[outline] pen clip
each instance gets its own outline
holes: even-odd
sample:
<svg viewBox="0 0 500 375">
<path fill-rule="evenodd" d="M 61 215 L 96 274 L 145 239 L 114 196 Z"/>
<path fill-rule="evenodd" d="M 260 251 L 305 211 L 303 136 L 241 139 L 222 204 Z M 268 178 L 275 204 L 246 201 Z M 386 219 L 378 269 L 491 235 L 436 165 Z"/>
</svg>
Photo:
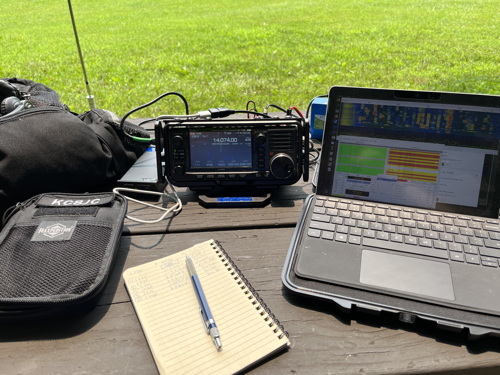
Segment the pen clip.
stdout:
<svg viewBox="0 0 500 375">
<path fill-rule="evenodd" d="M 200 307 L 199 309 L 200 315 L 202 322 L 203 325 L 205 329 L 207 334 L 211 334 L 210 333 L 208 326 L 208 322 L 204 319 L 202 308 Z"/>
</svg>

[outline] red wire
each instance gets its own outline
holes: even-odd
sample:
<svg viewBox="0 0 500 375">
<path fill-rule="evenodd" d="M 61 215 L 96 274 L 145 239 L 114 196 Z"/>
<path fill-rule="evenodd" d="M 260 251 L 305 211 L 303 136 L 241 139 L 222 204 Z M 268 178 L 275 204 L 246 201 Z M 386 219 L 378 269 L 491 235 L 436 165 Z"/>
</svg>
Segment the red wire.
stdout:
<svg viewBox="0 0 500 375">
<path fill-rule="evenodd" d="M 256 105 L 254 101 L 253 100 L 249 100 L 246 105 L 246 110 L 249 111 L 249 105 L 251 103 L 253 103 L 254 108 L 250 110 L 252 110 L 256 112 L 257 111 L 256 109 Z M 247 114 L 247 118 L 250 119 L 250 114 Z M 255 114 L 254 117 L 255 119 Z"/>
<path fill-rule="evenodd" d="M 297 107 L 293 106 L 288 109 L 292 109 L 296 111 L 300 116 L 301 117 L 305 120 L 304 116 L 303 115 L 299 109 Z"/>
</svg>

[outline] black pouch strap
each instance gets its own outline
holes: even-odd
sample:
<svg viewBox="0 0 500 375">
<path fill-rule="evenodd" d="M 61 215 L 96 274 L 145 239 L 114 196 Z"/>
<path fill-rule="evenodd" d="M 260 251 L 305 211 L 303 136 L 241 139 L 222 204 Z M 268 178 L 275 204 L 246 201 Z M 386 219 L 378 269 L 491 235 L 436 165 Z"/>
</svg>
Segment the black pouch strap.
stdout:
<svg viewBox="0 0 500 375">
<path fill-rule="evenodd" d="M 113 155 L 113 161 L 116 167 L 117 175 L 121 176 L 128 170 L 123 166 L 127 164 L 128 157 L 125 152 L 121 146 L 121 142 L 118 138 L 114 138 L 112 134 L 105 129 L 102 125 L 88 124 L 88 125 L 96 134 L 110 149 Z"/>
</svg>

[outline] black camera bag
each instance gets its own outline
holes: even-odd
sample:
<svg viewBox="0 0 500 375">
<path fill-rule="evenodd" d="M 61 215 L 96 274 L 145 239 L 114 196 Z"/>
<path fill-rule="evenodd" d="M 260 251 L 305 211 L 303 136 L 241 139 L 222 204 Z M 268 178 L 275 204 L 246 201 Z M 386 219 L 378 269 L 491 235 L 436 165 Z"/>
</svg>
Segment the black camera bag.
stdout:
<svg viewBox="0 0 500 375">
<path fill-rule="evenodd" d="M 125 136 L 119 126 L 120 119 L 114 113 L 101 109 L 97 109 L 78 115 L 71 112 L 59 100 L 58 93 L 42 84 L 24 79 L 10 78 L 5 80 L 16 87 L 22 97 L 32 102 L 35 107 L 27 109 L 9 116 L 0 116 L 0 216 L 8 207 L 41 193 L 57 191 L 61 192 L 82 193 L 90 191 L 108 190 L 102 186 L 113 184 L 117 179 L 121 178 L 148 146 L 148 144 L 136 142 Z M 149 139 L 148 132 L 129 122 L 125 122 L 125 132 Z"/>
<path fill-rule="evenodd" d="M 72 194 L 49 193 L 39 195 L 17 205 L 15 209 L 7 211 L 10 216 L 0 234 L 0 321 L 22 321 L 56 317 L 84 311 L 94 307 L 101 295 L 118 250 L 124 219 L 127 209 L 127 202 L 122 195 L 112 193 Z"/>
</svg>

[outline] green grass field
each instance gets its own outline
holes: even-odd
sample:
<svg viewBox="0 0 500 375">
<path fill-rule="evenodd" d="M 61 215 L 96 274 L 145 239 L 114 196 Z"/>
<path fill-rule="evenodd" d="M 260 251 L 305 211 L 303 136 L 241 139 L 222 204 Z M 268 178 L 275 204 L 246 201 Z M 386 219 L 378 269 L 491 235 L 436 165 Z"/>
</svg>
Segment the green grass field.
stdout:
<svg viewBox="0 0 500 375">
<path fill-rule="evenodd" d="M 500 94 L 500 2 L 496 0 L 399 0 L 305 0 L 299 1 L 257 0 L 250 1 L 162 0 L 73 0 L 72 4 L 90 84 L 98 106 L 121 115 L 167 91 L 178 91 L 186 97 L 193 112 L 216 106 L 243 109 L 249 99 L 255 100 L 260 111 L 267 103 L 304 108 L 314 96 L 327 93 L 331 85 L 345 85 Z M 86 110 L 86 91 L 76 48 L 67 1 L 63 0 L 4 1 L 0 2 L 0 78 L 13 76 L 31 79 L 45 84 L 59 92 L 62 100 L 78 113 Z M 140 117 L 184 112 L 180 99 L 170 97 L 134 115 Z"/>
</svg>

